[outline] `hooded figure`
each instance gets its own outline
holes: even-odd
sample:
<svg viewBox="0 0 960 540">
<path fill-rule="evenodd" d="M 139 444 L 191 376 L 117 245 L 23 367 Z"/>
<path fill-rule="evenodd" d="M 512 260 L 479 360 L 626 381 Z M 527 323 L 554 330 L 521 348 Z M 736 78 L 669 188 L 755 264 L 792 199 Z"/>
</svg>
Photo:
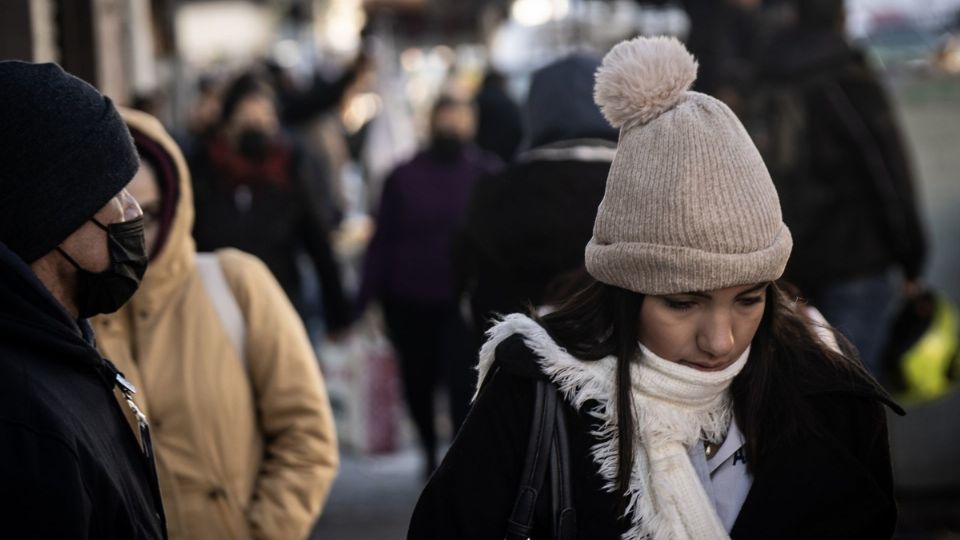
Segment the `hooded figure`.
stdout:
<svg viewBox="0 0 960 540">
<path fill-rule="evenodd" d="M 845 13 L 843 0 L 797 0 L 797 22 L 776 36 L 761 59 L 759 89 L 752 100 L 753 134 L 764 155 L 783 201 L 784 218 L 796 238 L 795 250 L 784 275 L 857 347 L 865 364 L 879 375 L 882 353 L 906 283 L 915 283 L 922 275 L 927 256 L 927 240 L 917 202 L 916 186 L 895 111 L 880 80 L 861 51 L 850 44 L 844 34 Z"/>
<path fill-rule="evenodd" d="M 152 259 L 142 287 L 127 306 L 114 314 L 94 319 L 102 352 L 114 360 L 142 393 L 143 407 L 153 422 L 161 489 L 167 506 L 171 539 L 289 539 L 306 537 L 325 500 L 337 471 L 338 457 L 332 413 L 313 350 L 298 315 L 267 267 L 253 256 L 229 248 L 198 257 L 190 232 L 194 221 L 190 177 L 180 150 L 155 118 L 137 111 L 123 110 L 122 114 L 129 127 L 147 172 L 139 174 L 129 189 L 141 196 L 148 220 L 147 237 Z M 224 297 L 232 302 L 243 322 L 232 324 L 225 316 Z M 210 271 L 210 262 L 219 274 L 220 288 L 212 287 L 203 274 Z"/>
<path fill-rule="evenodd" d="M 498 175 L 485 178 L 476 187 L 472 196 L 459 252 L 462 281 L 469 290 L 475 325 L 483 331 L 494 314 L 523 310 L 527 305 L 550 304 L 584 265 L 583 246 L 590 238 L 597 208 L 603 196 L 608 172 L 614 155 L 618 132 L 607 123 L 593 99 L 594 74 L 600 63 L 599 57 L 578 52 L 557 61 L 534 74 L 526 107 L 531 147 Z"/>
<path fill-rule="evenodd" d="M 3 538 L 165 539 L 165 526 L 148 427 L 133 398 L 134 389 L 95 348 L 93 332 L 85 318 L 117 309 L 136 291 L 146 266 L 141 209 L 124 188 L 140 166 L 130 134 L 110 100 L 57 65 L 0 61 L 0 84 L 4 98 L 0 104 L 0 158 L 6 164 L 0 172 L 0 525 Z M 121 407 L 138 413 L 133 431 L 124 419 Z"/>
</svg>

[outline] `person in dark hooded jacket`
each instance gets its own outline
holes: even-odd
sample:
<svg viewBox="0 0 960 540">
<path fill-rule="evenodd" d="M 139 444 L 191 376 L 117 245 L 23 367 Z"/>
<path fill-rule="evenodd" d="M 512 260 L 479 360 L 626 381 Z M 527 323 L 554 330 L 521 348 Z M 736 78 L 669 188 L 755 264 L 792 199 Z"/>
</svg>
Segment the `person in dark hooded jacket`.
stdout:
<svg viewBox="0 0 960 540">
<path fill-rule="evenodd" d="M 54 65 L 9 61 L 0 63 L 0 86 L 5 94 L 0 109 L 0 158 L 5 164 L 0 176 L 0 525 L 2 538 L 129 540 L 166 538 L 165 520 L 158 487 L 148 426 L 133 399 L 134 389 L 95 347 L 93 331 L 85 318 L 117 310 L 136 290 L 146 268 L 142 211 L 124 188 L 140 166 L 130 134 L 112 103 L 89 85 Z M 121 401 L 138 417 L 139 438 L 126 422 Z"/>
<path fill-rule="evenodd" d="M 521 311 L 528 305 L 549 304 L 571 284 L 570 280 L 584 264 L 582 246 L 590 239 L 597 208 L 604 194 L 608 171 L 615 152 L 618 133 L 604 119 L 593 100 L 593 76 L 600 64 L 599 57 L 586 53 L 575 53 L 554 62 L 534 74 L 525 110 L 529 129 L 529 148 L 498 175 L 483 179 L 474 190 L 459 246 L 461 279 L 469 294 L 475 325 L 480 330 L 486 329 L 493 314 Z"/>
<path fill-rule="evenodd" d="M 505 164 L 514 158 L 523 138 L 523 123 L 520 109 L 505 89 L 506 81 L 503 75 L 492 69 L 486 75 L 479 91 L 475 97 L 477 112 L 477 127 L 476 142 L 481 148 L 497 155 Z"/>
<path fill-rule="evenodd" d="M 840 0 L 807 0 L 796 2 L 797 22 L 774 38 L 760 67 L 760 87 L 751 106 L 756 121 L 752 130 L 783 200 L 784 219 L 795 235 L 795 249 L 785 274 L 826 317 L 856 345 L 866 365 L 876 374 L 885 338 L 899 302 L 903 285 L 921 277 L 926 255 L 926 241 L 917 206 L 914 181 L 894 110 L 877 75 L 869 66 L 862 52 L 849 44 L 844 34 L 844 3 Z"/>
</svg>

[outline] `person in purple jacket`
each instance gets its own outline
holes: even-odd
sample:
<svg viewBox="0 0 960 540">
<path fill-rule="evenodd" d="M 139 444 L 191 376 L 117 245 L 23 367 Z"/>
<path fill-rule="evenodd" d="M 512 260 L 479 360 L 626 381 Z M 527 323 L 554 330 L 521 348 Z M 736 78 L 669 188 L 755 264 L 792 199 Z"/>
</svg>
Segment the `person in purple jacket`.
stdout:
<svg viewBox="0 0 960 540">
<path fill-rule="evenodd" d="M 425 456 L 425 471 L 428 475 L 436 466 L 437 437 L 434 422 L 434 391 L 441 375 L 445 375 L 450 397 L 451 414 L 455 428 L 462 423 L 468 409 L 474 375 L 470 365 L 469 335 L 459 311 L 459 297 L 453 262 L 453 245 L 474 186 L 481 177 L 496 172 L 500 165 L 496 157 L 483 151 L 473 143 L 476 129 L 476 114 L 470 103 L 442 95 L 434 105 L 431 116 L 431 139 L 428 147 L 394 170 L 385 181 L 376 220 L 376 231 L 366 253 L 359 307 L 377 299 L 382 306 L 388 333 L 399 355 L 407 405 L 415 423 Z"/>
</svg>

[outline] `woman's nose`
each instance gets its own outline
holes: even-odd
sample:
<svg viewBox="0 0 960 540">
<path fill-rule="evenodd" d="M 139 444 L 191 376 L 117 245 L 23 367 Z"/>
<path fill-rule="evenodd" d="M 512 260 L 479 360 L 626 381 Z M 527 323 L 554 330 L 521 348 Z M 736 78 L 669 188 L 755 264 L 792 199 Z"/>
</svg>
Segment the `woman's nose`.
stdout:
<svg viewBox="0 0 960 540">
<path fill-rule="evenodd" d="M 735 344 L 732 321 L 729 313 L 720 312 L 709 314 L 701 327 L 698 337 L 698 346 L 700 350 L 712 357 L 723 357 L 730 354 L 733 351 Z"/>
</svg>

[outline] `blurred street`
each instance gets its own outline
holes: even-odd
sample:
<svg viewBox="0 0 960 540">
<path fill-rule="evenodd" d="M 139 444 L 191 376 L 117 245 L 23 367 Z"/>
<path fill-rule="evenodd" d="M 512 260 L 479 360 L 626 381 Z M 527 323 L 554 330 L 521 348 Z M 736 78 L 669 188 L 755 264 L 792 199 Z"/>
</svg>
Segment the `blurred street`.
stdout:
<svg viewBox="0 0 960 540">
<path fill-rule="evenodd" d="M 394 455 L 378 457 L 343 456 L 340 473 L 323 514 L 312 534 L 311 540 L 401 540 L 406 538 L 406 529 L 419 491 L 422 486 L 419 455 L 411 448 Z"/>
</svg>

